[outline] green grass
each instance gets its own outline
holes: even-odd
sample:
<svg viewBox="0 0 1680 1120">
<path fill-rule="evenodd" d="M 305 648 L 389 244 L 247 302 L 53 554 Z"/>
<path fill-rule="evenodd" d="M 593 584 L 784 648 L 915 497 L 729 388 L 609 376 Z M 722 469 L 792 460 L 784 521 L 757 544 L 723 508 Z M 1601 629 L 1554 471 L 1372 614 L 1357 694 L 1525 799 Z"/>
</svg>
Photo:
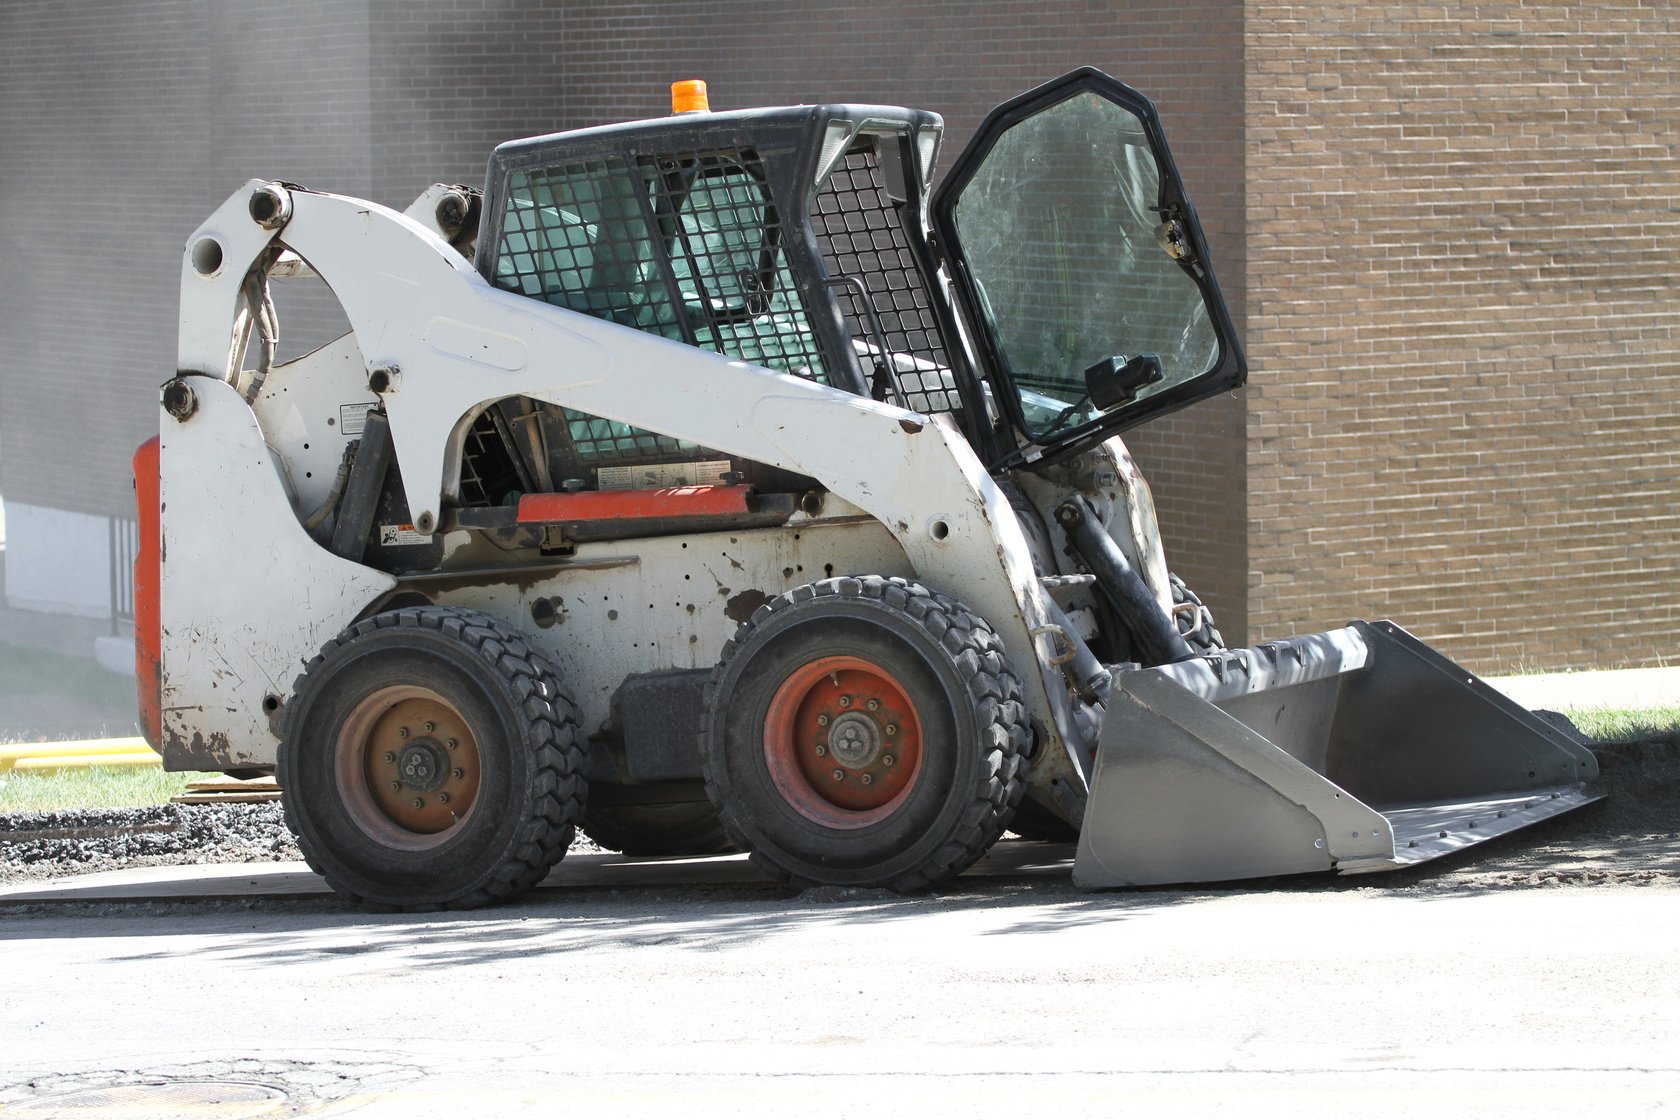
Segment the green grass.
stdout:
<svg viewBox="0 0 1680 1120">
<path fill-rule="evenodd" d="M 0 814 L 73 809 L 102 809 L 162 805 L 185 790 L 190 781 L 200 780 L 204 775 L 193 773 L 170 773 L 151 767 L 92 767 L 49 773 L 7 771 L 0 774 Z"/>
<path fill-rule="evenodd" d="M 1621 709 L 1609 708 L 1565 709 L 1565 713 L 1592 743 L 1628 742 L 1680 734 L 1680 704 L 1644 709 Z"/>
</svg>

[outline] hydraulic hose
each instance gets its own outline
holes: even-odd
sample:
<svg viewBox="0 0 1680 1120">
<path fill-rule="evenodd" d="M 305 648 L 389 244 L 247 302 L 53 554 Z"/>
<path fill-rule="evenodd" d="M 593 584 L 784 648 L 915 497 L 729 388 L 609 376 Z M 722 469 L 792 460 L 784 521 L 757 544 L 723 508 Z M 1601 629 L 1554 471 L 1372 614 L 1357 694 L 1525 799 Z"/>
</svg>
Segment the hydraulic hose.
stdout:
<svg viewBox="0 0 1680 1120">
<path fill-rule="evenodd" d="M 1077 553 L 1096 578 L 1097 585 L 1132 632 L 1146 665 L 1150 666 L 1189 660 L 1196 656 L 1171 618 L 1107 532 L 1083 498 L 1073 497 L 1056 507 L 1055 516 Z"/>
</svg>

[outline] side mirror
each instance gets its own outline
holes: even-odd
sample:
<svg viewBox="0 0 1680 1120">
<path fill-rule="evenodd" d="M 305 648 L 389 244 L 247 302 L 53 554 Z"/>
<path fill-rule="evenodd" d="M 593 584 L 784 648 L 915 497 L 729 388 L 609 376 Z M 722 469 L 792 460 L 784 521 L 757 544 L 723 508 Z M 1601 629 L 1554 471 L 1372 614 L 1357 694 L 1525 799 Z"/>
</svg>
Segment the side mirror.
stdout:
<svg viewBox="0 0 1680 1120">
<path fill-rule="evenodd" d="M 1163 377 L 1160 359 L 1156 354 L 1142 353 L 1128 359 L 1123 356 L 1116 356 L 1103 359 L 1086 368 L 1084 375 L 1087 392 L 1094 406 L 1100 411 L 1106 412 L 1134 400 L 1143 387 L 1160 381 Z"/>
</svg>

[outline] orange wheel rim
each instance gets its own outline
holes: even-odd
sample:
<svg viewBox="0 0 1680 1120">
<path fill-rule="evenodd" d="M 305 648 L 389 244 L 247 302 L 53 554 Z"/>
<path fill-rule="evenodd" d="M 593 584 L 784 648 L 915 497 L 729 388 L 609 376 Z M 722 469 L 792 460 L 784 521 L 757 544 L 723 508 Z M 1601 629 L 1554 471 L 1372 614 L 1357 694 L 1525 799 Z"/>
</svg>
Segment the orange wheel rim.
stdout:
<svg viewBox="0 0 1680 1120">
<path fill-rule="evenodd" d="M 921 723 L 907 691 L 890 672 L 870 661 L 850 656 L 823 657 L 799 668 L 784 681 L 771 699 L 764 727 L 765 758 L 771 778 L 789 806 L 807 819 L 830 828 L 851 829 L 866 827 L 893 815 L 915 786 L 923 761 Z"/>
<path fill-rule="evenodd" d="M 378 690 L 359 703 L 341 729 L 335 754 L 336 777 L 350 815 L 364 832 L 394 847 L 421 849 L 439 845 L 474 811 L 482 775 L 479 746 L 469 726 L 452 705 L 427 688 L 395 686 Z"/>
</svg>

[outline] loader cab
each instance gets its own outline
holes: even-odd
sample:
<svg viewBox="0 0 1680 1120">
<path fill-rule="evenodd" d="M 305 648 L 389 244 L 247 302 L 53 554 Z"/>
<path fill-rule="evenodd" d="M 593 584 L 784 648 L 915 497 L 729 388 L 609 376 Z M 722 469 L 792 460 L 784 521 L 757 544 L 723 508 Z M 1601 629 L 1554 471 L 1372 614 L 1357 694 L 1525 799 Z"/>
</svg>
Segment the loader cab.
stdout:
<svg viewBox="0 0 1680 1120">
<path fill-rule="evenodd" d="M 509 142 L 492 155 L 476 266 L 490 283 L 526 296 L 927 414 L 949 414 L 992 470 L 1065 458 L 1125 429 L 1242 383 L 1245 366 L 1195 217 L 1149 100 L 1103 73 L 1086 67 L 993 109 L 927 206 L 943 124 L 935 114 L 886 106 L 832 105 L 694 113 Z M 791 491 L 813 484 L 628 425 L 549 406 L 502 405 L 504 427 L 544 433 L 538 448 L 499 466 L 467 460 L 475 475 L 499 474 L 522 488 L 694 485 L 737 474 L 760 489 Z M 485 447 L 518 443 L 494 438 L 483 419 Z"/>
<path fill-rule="evenodd" d="M 805 106 L 676 116 L 504 143 L 492 156 L 476 266 L 491 284 L 546 302 L 855 393 L 888 399 L 923 412 L 960 412 L 965 396 L 953 382 L 942 341 L 951 333 L 950 312 L 927 291 L 932 269 L 922 228 L 921 202 L 940 133 L 939 117 L 906 109 L 863 106 Z M 522 426 L 542 431 L 540 459 L 526 473 L 591 489 L 709 483 L 734 474 L 761 490 L 788 492 L 816 484 L 625 424 L 546 405 L 503 418 L 510 432 Z M 515 483 L 521 464 L 513 461 L 494 472 Z M 486 448 L 499 442 L 485 420 Z M 502 412 L 526 407 L 509 401 Z"/>
</svg>

